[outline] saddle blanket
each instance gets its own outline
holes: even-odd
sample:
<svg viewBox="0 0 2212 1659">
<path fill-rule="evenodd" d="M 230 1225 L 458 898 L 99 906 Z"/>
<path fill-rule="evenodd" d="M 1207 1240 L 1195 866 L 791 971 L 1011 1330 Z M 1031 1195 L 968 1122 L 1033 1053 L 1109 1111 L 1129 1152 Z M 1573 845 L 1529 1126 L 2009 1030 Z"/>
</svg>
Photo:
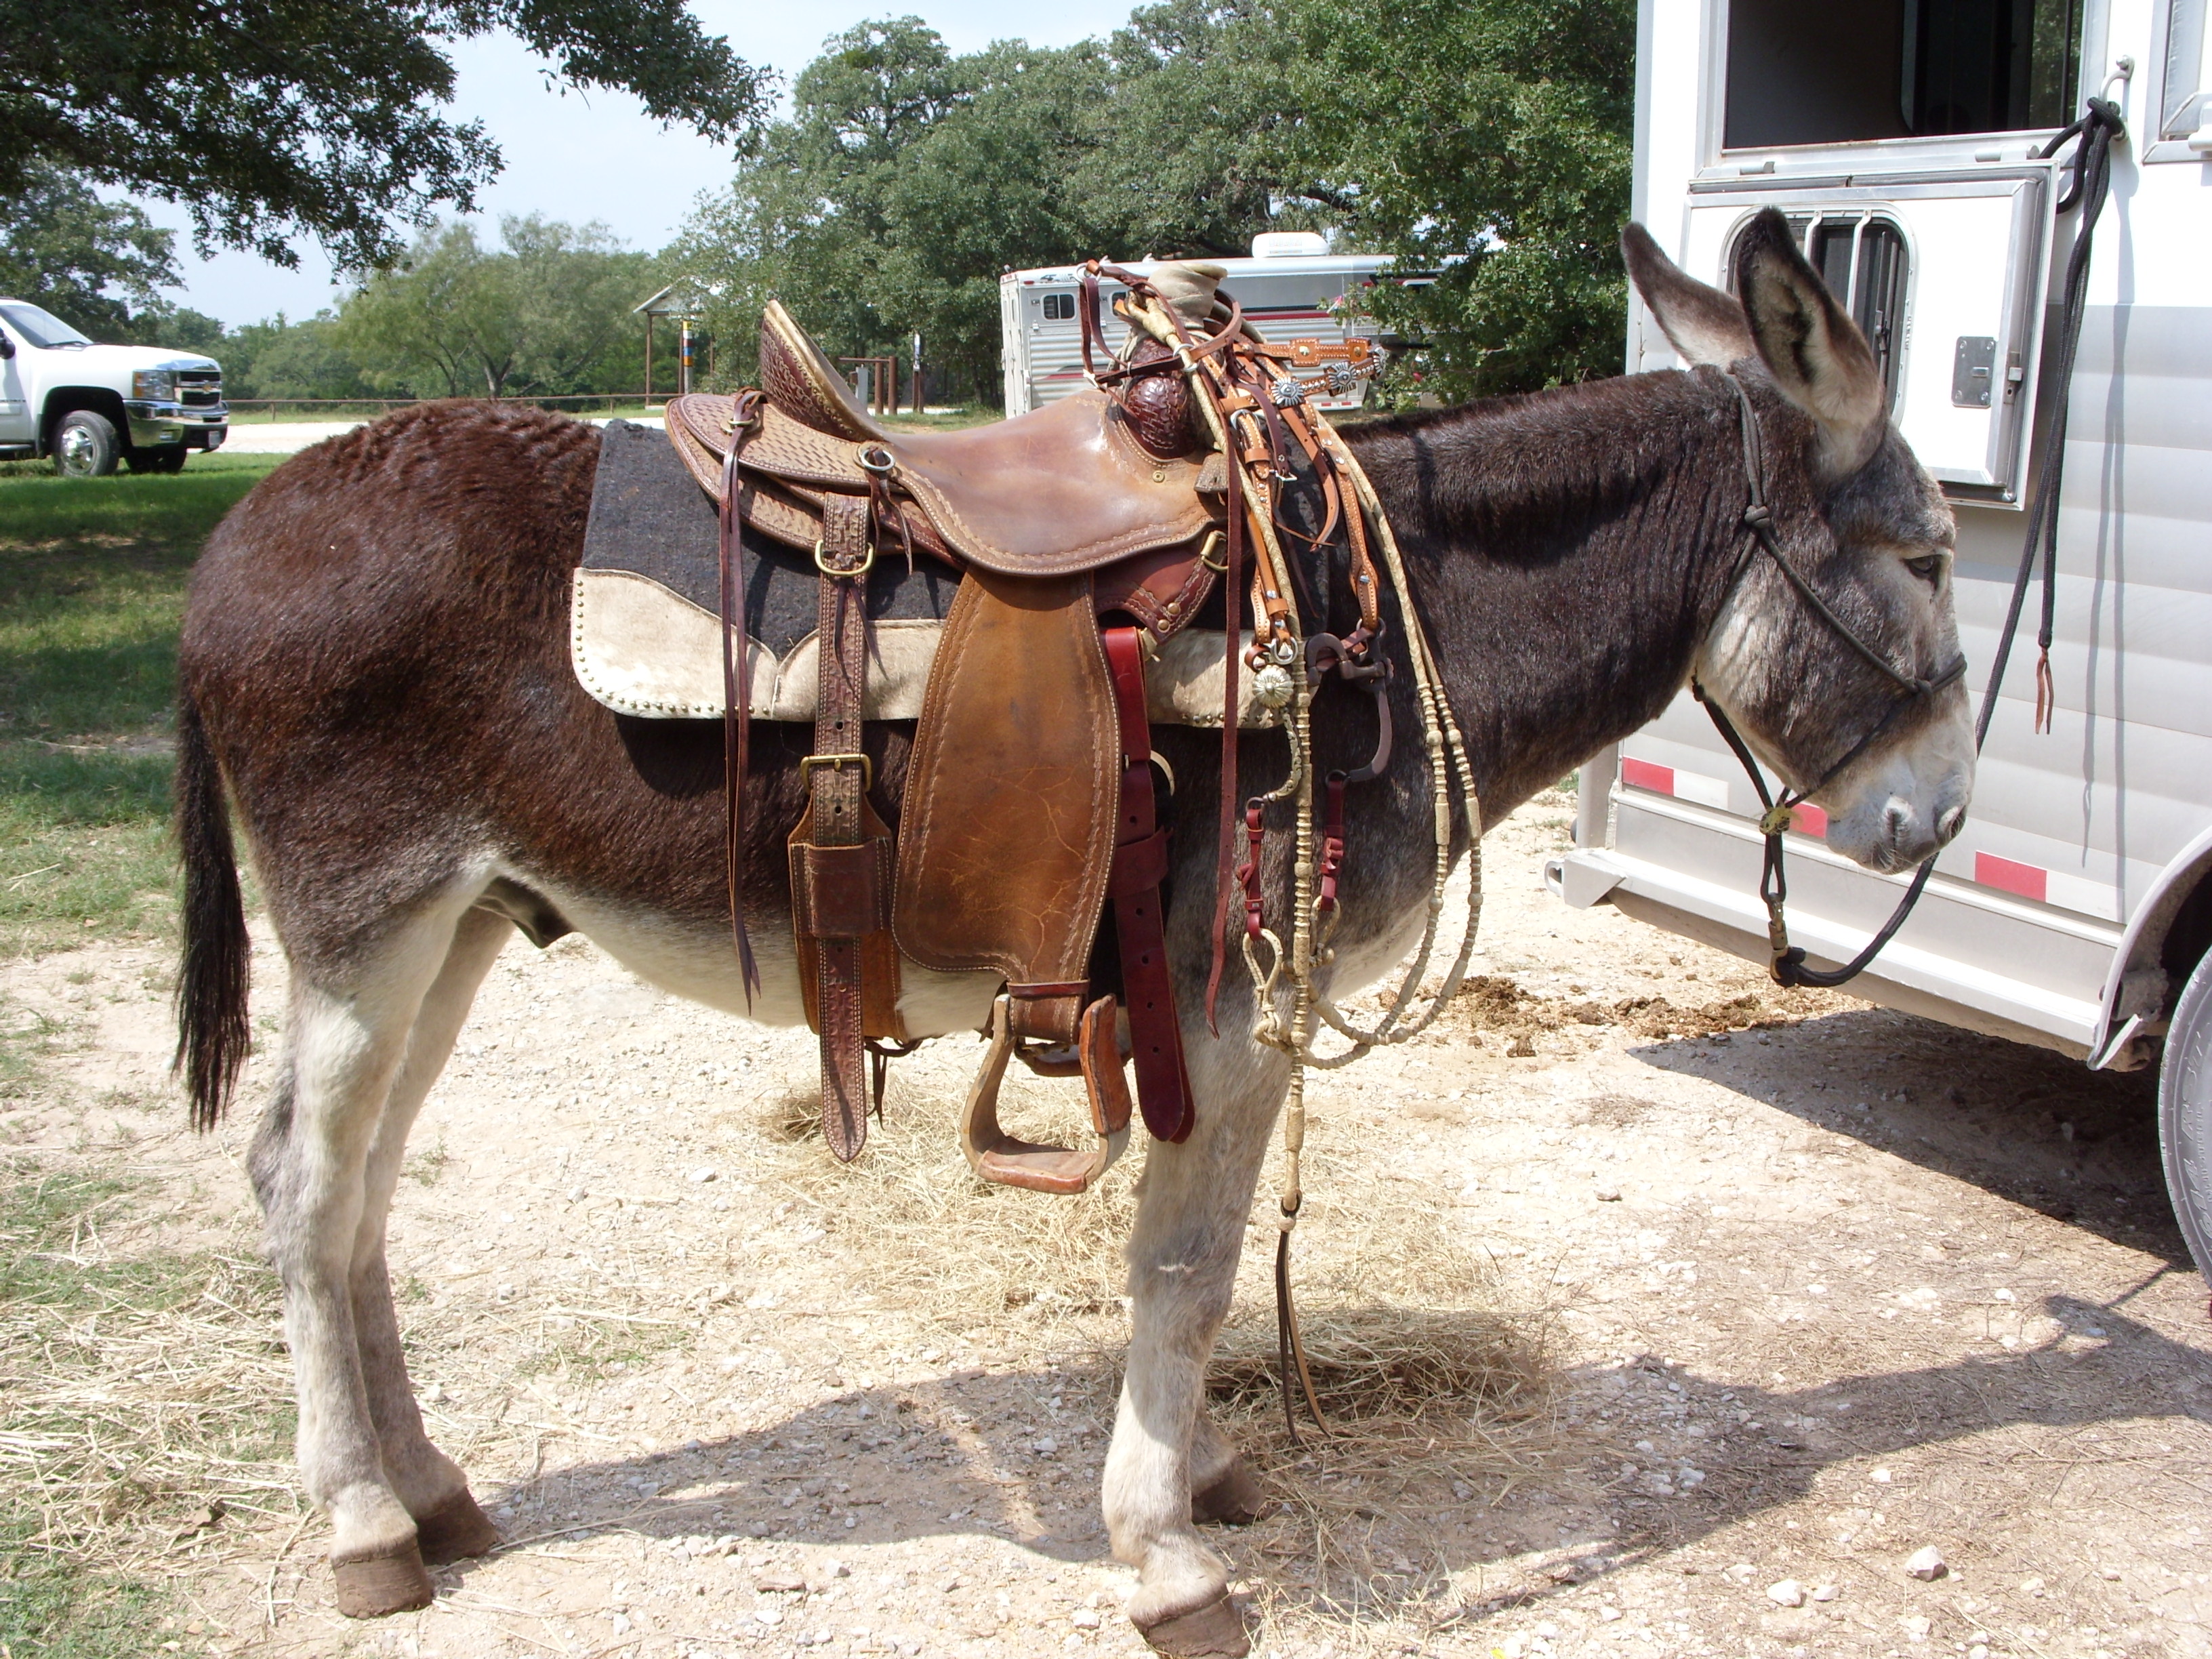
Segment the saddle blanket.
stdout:
<svg viewBox="0 0 2212 1659">
<path fill-rule="evenodd" d="M 719 526 L 715 506 L 685 469 L 664 431 L 617 420 L 605 427 L 581 562 L 573 576 L 570 644 L 576 678 L 592 699 L 618 714 L 648 719 L 720 719 L 723 712 L 723 667 L 719 617 Z M 816 718 L 817 570 L 806 555 L 769 540 L 746 526 L 742 532 L 750 714 L 752 719 L 809 724 Z M 961 578 L 932 560 L 919 556 L 910 572 L 903 556 L 880 549 L 866 586 L 871 654 L 863 719 L 917 720 L 941 630 Z M 1153 724 L 1216 727 L 1222 724 L 1224 641 L 1219 632 L 1188 629 L 1167 641 L 1146 665 L 1147 711 Z M 1252 676 L 1240 675 L 1240 727 L 1272 726 L 1278 717 L 1254 697 Z"/>
</svg>

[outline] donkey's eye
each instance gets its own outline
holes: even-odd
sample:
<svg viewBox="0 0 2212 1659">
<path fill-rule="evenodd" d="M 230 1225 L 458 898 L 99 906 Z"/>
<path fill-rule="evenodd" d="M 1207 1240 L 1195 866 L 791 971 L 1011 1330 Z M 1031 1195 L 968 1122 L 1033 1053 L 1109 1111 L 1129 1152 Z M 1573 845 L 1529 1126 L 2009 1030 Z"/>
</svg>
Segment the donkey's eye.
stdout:
<svg viewBox="0 0 2212 1659">
<path fill-rule="evenodd" d="M 1939 582 L 1944 562 L 1941 556 L 1930 555 L 1907 560 L 1905 567 L 1917 577 L 1934 586 Z"/>
</svg>

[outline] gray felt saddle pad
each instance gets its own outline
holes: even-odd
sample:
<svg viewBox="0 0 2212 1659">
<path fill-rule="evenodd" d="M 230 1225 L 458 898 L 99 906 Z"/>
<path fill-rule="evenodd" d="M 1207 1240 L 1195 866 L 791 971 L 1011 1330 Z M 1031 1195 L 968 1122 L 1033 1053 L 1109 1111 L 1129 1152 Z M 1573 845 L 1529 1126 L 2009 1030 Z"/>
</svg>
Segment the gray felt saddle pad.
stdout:
<svg viewBox="0 0 2212 1659">
<path fill-rule="evenodd" d="M 581 562 L 586 569 L 618 571 L 647 577 L 712 614 L 719 614 L 719 526 L 715 505 L 685 470 L 665 432 L 659 429 L 616 419 L 605 428 Z M 817 627 L 818 574 L 809 555 L 769 540 L 747 526 L 742 531 L 746 634 L 781 659 Z M 944 618 L 950 608 L 959 576 L 926 558 L 917 558 L 913 573 L 893 550 L 881 550 L 868 580 L 867 611 L 872 620 Z"/>
</svg>

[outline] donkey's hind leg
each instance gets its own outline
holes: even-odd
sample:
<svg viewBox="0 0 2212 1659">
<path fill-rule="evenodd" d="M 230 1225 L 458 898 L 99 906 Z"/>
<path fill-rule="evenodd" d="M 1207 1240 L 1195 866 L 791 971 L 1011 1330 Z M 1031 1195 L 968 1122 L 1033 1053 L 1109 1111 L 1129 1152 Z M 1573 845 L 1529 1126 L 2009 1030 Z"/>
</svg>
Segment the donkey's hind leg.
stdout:
<svg viewBox="0 0 2212 1659">
<path fill-rule="evenodd" d="M 417 1014 L 452 951 L 464 897 L 427 905 L 369 942 L 310 952 L 290 947 L 293 974 L 283 1057 L 273 1099 L 255 1135 L 250 1166 L 283 1288 L 287 1337 L 293 1353 L 299 1404 L 298 1463 L 307 1495 L 331 1516 L 339 1611 L 355 1617 L 428 1605 L 433 1588 L 417 1550 L 416 1522 L 386 1470 L 356 1327 L 355 1267 L 359 1241 L 369 1217 L 368 1164 Z"/>
<path fill-rule="evenodd" d="M 386 1224 L 409 1133 L 427 1096 L 450 1055 L 483 978 L 514 929 L 506 917 L 472 908 L 462 915 L 445 961 L 420 1007 L 368 1156 L 363 1208 L 354 1253 L 350 1289 L 361 1366 L 387 1481 L 416 1522 L 418 1549 L 427 1567 L 483 1553 L 499 1543 L 498 1532 L 472 1498 L 464 1472 L 428 1440 L 408 1374 L 389 1282 L 386 1252 Z"/>
</svg>

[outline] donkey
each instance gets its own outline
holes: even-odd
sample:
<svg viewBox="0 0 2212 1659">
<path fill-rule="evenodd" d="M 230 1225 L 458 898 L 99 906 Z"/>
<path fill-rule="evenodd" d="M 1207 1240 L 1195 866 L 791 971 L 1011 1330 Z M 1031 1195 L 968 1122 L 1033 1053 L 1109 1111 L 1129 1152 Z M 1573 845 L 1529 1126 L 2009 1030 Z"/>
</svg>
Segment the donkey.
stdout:
<svg viewBox="0 0 2212 1659">
<path fill-rule="evenodd" d="M 407 1135 L 490 963 L 511 934 L 580 930 L 657 986 L 768 1023 L 802 1022 L 781 836 L 800 811 L 805 732 L 757 725 L 743 808 L 761 987 L 748 1004 L 730 942 L 720 728 L 618 718 L 584 696 L 567 661 L 567 610 L 600 441 L 591 426 L 539 413 L 447 403 L 404 411 L 310 450 L 272 473 L 218 527 L 195 574 L 182 638 L 178 819 L 186 872 L 179 1054 L 198 1123 L 215 1121 L 245 1057 L 248 950 L 230 825 L 243 827 L 292 977 L 273 1089 L 250 1153 L 297 1374 L 301 1478 L 329 1520 L 340 1608 L 362 1617 L 426 1604 L 431 1566 L 493 1548 L 498 1537 L 458 1468 L 427 1438 L 405 1369 L 386 1268 L 385 1226 Z M 1878 871 L 1929 857 L 1961 823 L 1972 781 L 1972 723 L 1955 679 L 1899 710 L 1897 686 L 1838 635 L 1836 620 L 1912 678 L 1955 658 L 1949 509 L 1893 428 L 1872 353 L 1770 211 L 1742 239 L 1735 299 L 1686 277 L 1633 225 L 1624 251 L 1642 296 L 1689 368 L 1375 421 L 1345 432 L 1391 515 L 1474 763 L 1485 827 L 1663 708 L 1692 678 L 1787 781 L 1819 787 L 1832 846 Z M 1257 1485 L 1203 1409 L 1203 1372 L 1227 1306 L 1264 1146 L 1287 1085 L 1285 1058 L 1255 1043 L 1251 992 L 1230 976 L 1211 1030 L 1201 1005 L 1211 948 L 1216 736 L 1164 729 L 1155 738 L 1179 776 L 1169 935 L 1198 1121 L 1186 1143 L 1151 1146 L 1128 1258 L 1133 1324 L 1102 1496 L 1114 1553 L 1140 1571 L 1129 1616 L 1159 1651 L 1243 1655 L 1248 1641 L 1200 1522 L 1250 1518 Z M 1417 765 L 1352 793 L 1334 988 L 1376 979 L 1417 935 L 1429 892 L 1429 804 Z M 980 1028 L 994 988 L 909 972 L 902 1006 L 909 1030 L 946 1035 Z M 1747 553 L 1744 421 L 1758 426 L 1779 552 L 1834 613 L 1819 617 L 1772 562 Z M 1364 757 L 1375 737 L 1364 699 L 1322 698 L 1315 721 L 1320 755 Z M 896 823 L 910 727 L 871 728 L 877 810 Z M 1279 733 L 1244 738 L 1242 787 L 1271 787 L 1285 760 Z M 1287 835 L 1274 835 L 1267 879 L 1276 915 L 1288 901 Z M 1413 720 L 1401 663 L 1396 720 Z"/>
</svg>

